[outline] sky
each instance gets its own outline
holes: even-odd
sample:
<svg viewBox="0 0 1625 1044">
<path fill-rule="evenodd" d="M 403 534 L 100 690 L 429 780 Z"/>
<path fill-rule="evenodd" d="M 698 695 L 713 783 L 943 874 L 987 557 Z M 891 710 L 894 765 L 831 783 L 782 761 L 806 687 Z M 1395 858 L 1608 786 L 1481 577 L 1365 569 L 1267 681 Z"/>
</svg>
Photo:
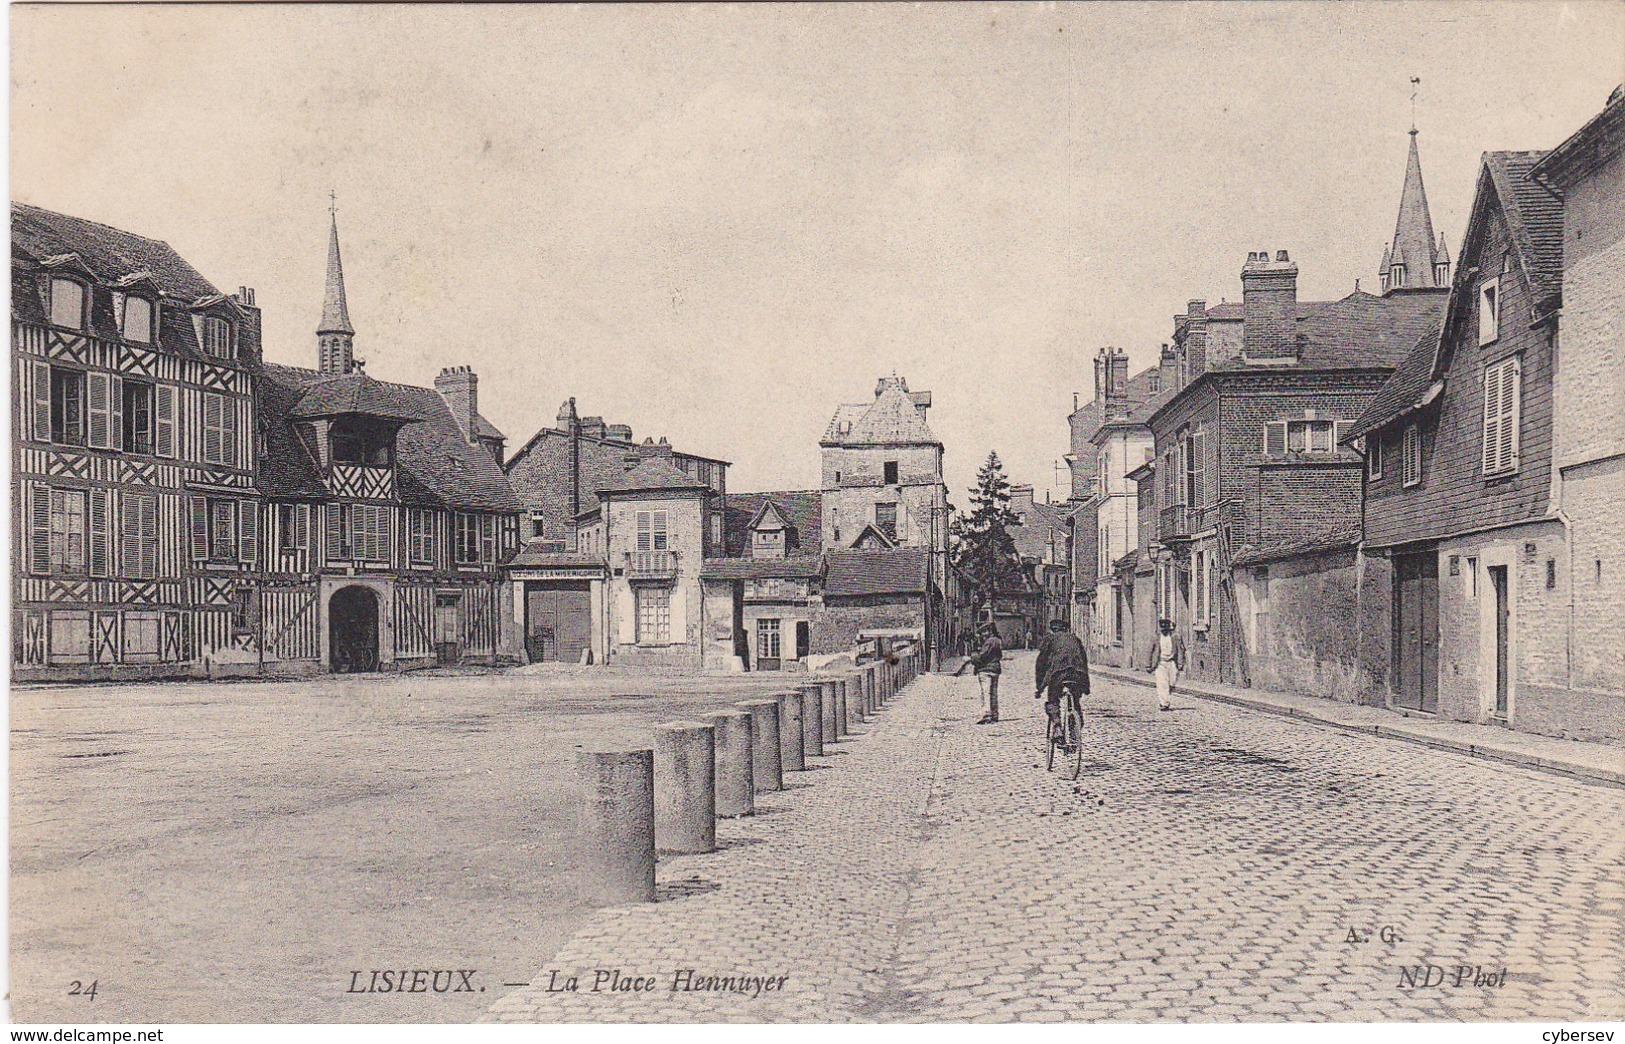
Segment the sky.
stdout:
<svg viewBox="0 0 1625 1044">
<path fill-rule="evenodd" d="M 945 447 L 951 499 L 962 504 L 979 462 L 996 449 L 1011 477 L 1063 498 L 1069 485 L 1057 474 L 1074 393 L 1092 397 L 1092 356 L 1108 344 L 1127 350 L 1134 370 L 1151 364 L 1188 298 L 1237 299 L 1247 252 L 1287 249 L 1300 267 L 1299 297 L 1325 300 L 1375 285 L 1382 248 L 1394 232 L 1416 76 L 1421 159 L 1435 227 L 1458 247 L 1482 151 L 1554 147 L 1596 113 L 1625 74 L 1625 3 L 1534 2 L 732 6 L 12 6 L 12 198 L 166 240 L 219 288 L 256 287 L 268 360 L 314 366 L 331 192 L 335 192 L 357 353 L 374 377 L 427 385 L 442 366 L 471 365 L 480 377 L 480 409 L 518 448 L 573 395 L 580 411 L 730 462 L 734 491 L 817 487 L 818 441 L 837 403 L 868 401 L 878 377 L 895 372 L 935 397 L 929 420 Z"/>
</svg>

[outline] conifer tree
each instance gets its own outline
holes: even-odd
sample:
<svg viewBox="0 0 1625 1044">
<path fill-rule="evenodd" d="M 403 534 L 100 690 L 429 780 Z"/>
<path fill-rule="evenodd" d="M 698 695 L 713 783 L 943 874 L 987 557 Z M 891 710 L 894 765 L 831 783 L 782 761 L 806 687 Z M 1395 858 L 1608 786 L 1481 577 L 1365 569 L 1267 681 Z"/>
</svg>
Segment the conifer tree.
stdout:
<svg viewBox="0 0 1625 1044">
<path fill-rule="evenodd" d="M 991 452 L 978 472 L 976 487 L 971 490 L 971 512 L 954 516 L 952 529 L 954 561 L 969 586 L 973 607 L 990 606 L 996 592 L 1022 588 L 1023 574 L 1019 555 L 1009 529 L 1020 524 L 1020 519 L 1010 508 L 1010 486 L 996 452 Z"/>
</svg>

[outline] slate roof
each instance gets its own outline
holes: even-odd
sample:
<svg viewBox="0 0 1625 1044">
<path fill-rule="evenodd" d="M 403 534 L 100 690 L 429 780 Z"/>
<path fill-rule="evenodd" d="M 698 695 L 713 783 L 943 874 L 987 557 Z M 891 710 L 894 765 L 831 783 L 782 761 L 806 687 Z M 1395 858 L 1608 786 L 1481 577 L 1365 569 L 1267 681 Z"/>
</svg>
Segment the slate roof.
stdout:
<svg viewBox="0 0 1625 1044">
<path fill-rule="evenodd" d="M 922 548 L 896 548 L 879 551 L 844 550 L 828 552 L 824 588 L 825 597 L 851 597 L 892 594 L 921 594 L 925 593 L 929 552 Z"/>
<path fill-rule="evenodd" d="M 468 443 L 441 396 L 434 389 L 372 381 L 408 423 L 401 428 L 396 439 L 398 494 L 403 502 L 417 505 L 517 513 L 522 506 L 493 456 L 483 447 Z M 325 496 L 319 473 L 310 449 L 295 431 L 296 408 L 315 387 L 333 379 L 313 370 L 276 364 L 263 364 L 256 373 L 256 406 L 267 449 L 260 471 L 260 487 L 270 496 Z"/>
<path fill-rule="evenodd" d="M 1562 202 L 1526 176 L 1547 154 L 1544 150 L 1519 152 L 1491 152 L 1484 154 L 1483 162 L 1500 199 L 1522 264 L 1537 301 L 1559 290 L 1562 276 Z"/>
<path fill-rule="evenodd" d="M 786 536 L 786 552 L 791 555 L 797 550 L 816 555 L 822 550 L 821 514 L 822 510 L 822 493 L 818 491 L 786 491 L 736 494 L 727 494 L 724 518 L 724 553 L 729 558 L 749 555 L 751 551 L 751 535 L 749 527 L 766 503 L 771 502 L 785 517 L 791 527 Z"/>
<path fill-rule="evenodd" d="M 317 375 L 316 379 L 307 385 L 305 393 L 291 411 L 291 416 L 300 419 L 318 419 L 350 414 L 361 414 L 409 421 L 418 419 L 412 403 L 410 392 L 428 390 L 381 382 L 359 371 L 342 375 Z"/>
<path fill-rule="evenodd" d="M 621 476 L 607 481 L 596 489 L 596 493 L 606 493 L 658 491 L 705 490 L 710 488 L 679 469 L 673 464 L 659 457 L 651 457 L 641 462 Z"/>
<path fill-rule="evenodd" d="M 823 566 L 822 558 L 817 554 L 774 559 L 728 558 L 707 559 L 702 563 L 701 576 L 705 579 L 719 579 L 812 578 L 819 575 Z"/>
<path fill-rule="evenodd" d="M 866 405 L 839 405 L 822 441 L 825 445 L 923 444 L 941 445 L 927 424 L 919 407 L 900 378 L 883 379 L 874 402 Z M 849 430 L 842 430 L 847 421 L 851 426 Z"/>
<path fill-rule="evenodd" d="M 221 293 L 166 243 L 105 225 L 14 201 L 11 208 L 12 254 L 37 262 L 74 252 L 100 280 L 111 283 L 134 273 L 149 272 L 163 292 L 190 301 Z"/>
<path fill-rule="evenodd" d="M 1394 367 L 1402 361 L 1428 327 L 1439 320 L 1447 304 L 1447 294 L 1439 291 L 1397 292 L 1379 297 L 1357 290 L 1339 301 L 1329 302 L 1301 317 L 1298 326 L 1300 341 L 1299 369 L 1354 369 Z"/>
<path fill-rule="evenodd" d="M 1395 371 L 1385 382 L 1346 434 L 1344 443 L 1383 427 L 1420 405 L 1434 380 L 1433 376 L 1440 339 L 1441 325 L 1434 322 Z"/>
<path fill-rule="evenodd" d="M 1064 538 L 1057 541 L 1057 550 L 1064 550 L 1065 513 L 1059 505 L 1044 504 L 1036 501 L 1029 505 L 1023 505 L 1018 514 L 1021 520 L 1020 524 L 1011 528 L 1010 533 L 1018 552 L 1024 557 L 1037 559 L 1045 557 L 1049 550 L 1049 542 L 1052 532 Z"/>
</svg>

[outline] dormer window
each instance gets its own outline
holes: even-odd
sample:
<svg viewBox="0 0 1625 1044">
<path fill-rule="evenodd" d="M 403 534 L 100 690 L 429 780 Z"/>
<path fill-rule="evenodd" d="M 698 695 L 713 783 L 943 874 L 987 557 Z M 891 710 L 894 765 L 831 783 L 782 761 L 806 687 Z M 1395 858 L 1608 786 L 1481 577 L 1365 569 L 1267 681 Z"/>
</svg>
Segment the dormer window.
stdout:
<svg viewBox="0 0 1625 1044">
<path fill-rule="evenodd" d="M 86 298 L 87 288 L 83 283 L 73 279 L 62 277 L 53 277 L 50 282 L 50 320 L 53 325 L 78 330 L 85 329 Z"/>
<path fill-rule="evenodd" d="M 752 554 L 755 559 L 781 559 L 785 557 L 785 535 L 783 530 L 756 530 L 753 535 L 753 543 Z"/>
<path fill-rule="evenodd" d="M 149 344 L 156 340 L 154 323 L 155 313 L 152 301 L 144 297 L 128 295 L 123 298 L 122 313 L 120 317 L 120 332 L 124 340 L 134 343 Z"/>
<path fill-rule="evenodd" d="M 210 315 L 202 319 L 202 335 L 203 347 L 206 353 L 217 358 L 234 358 L 234 349 L 231 323 L 222 317 Z"/>
<path fill-rule="evenodd" d="M 392 463 L 392 453 L 394 437 L 393 429 L 385 425 L 370 424 L 360 418 L 346 417 L 334 421 L 329 434 L 331 456 L 334 464 L 373 467 L 389 467 Z"/>
</svg>

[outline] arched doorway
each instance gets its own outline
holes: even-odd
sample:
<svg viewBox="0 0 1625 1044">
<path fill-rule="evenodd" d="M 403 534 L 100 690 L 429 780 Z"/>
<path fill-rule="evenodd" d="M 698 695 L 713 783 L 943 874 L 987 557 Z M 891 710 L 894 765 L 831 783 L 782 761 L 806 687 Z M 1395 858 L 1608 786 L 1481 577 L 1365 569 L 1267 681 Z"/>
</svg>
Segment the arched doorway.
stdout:
<svg viewBox="0 0 1625 1044">
<path fill-rule="evenodd" d="M 348 586 L 336 592 L 329 603 L 329 633 L 330 665 L 335 674 L 377 671 L 379 661 L 378 642 L 378 625 L 379 605 L 376 593 L 365 586 Z"/>
</svg>

